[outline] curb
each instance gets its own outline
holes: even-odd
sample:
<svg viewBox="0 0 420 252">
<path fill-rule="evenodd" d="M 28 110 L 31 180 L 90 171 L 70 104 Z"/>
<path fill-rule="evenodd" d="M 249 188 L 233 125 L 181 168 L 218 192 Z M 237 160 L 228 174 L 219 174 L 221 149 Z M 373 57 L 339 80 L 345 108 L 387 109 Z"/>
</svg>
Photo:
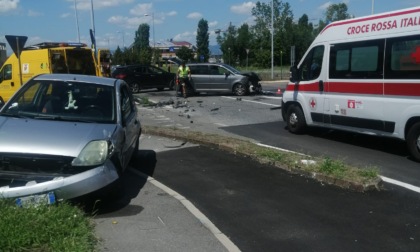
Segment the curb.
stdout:
<svg viewBox="0 0 420 252">
<path fill-rule="evenodd" d="M 226 249 L 230 252 L 240 252 L 241 250 L 222 232 L 197 208 L 188 200 L 182 195 L 163 184 L 157 180 L 143 173 L 133 169 L 130 171 L 144 178 L 149 182 L 160 189 L 179 201 L 185 208 L 207 228 Z"/>
<path fill-rule="evenodd" d="M 152 126 L 143 125 L 143 132 L 147 134 L 178 139 L 224 150 L 234 154 L 239 154 L 257 161 L 263 164 L 268 164 L 292 173 L 301 175 L 318 181 L 324 183 L 335 186 L 340 188 L 347 189 L 357 192 L 364 192 L 376 190 L 378 191 L 383 189 L 383 181 L 379 175 L 375 178 L 365 182 L 358 182 L 335 177 L 330 175 L 312 171 L 301 169 L 304 166 L 296 163 L 290 165 L 281 163 L 268 160 L 268 159 L 259 157 L 243 151 L 243 150 L 238 149 L 240 143 L 244 143 L 257 146 L 256 143 L 235 138 L 223 136 L 215 134 L 210 134 L 198 132 L 189 132 L 185 130 L 164 128 Z M 210 141 L 220 137 L 219 141 Z M 263 148 L 265 147 L 261 146 L 259 147 Z"/>
</svg>

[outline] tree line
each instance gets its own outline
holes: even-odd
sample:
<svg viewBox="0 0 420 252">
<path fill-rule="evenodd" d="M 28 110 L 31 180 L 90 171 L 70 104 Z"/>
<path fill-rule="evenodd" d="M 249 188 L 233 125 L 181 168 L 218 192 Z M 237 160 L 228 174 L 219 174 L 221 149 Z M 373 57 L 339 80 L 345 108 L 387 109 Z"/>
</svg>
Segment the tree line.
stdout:
<svg viewBox="0 0 420 252">
<path fill-rule="evenodd" d="M 326 10 L 322 19 L 312 22 L 306 14 L 303 14 L 296 22 L 289 3 L 278 0 L 274 0 L 269 3 L 257 2 L 251 12 L 255 21 L 253 25 L 245 23 L 237 27 L 230 24 L 226 30 L 216 30 L 216 40 L 222 52 L 223 61 L 231 65 L 240 66 L 252 66 L 265 68 L 271 66 L 271 41 L 273 31 L 273 61 L 275 65 L 285 64 L 290 66 L 292 46 L 293 46 L 296 60 L 300 59 L 320 31 L 330 22 L 352 18 L 345 3 L 331 4 Z M 144 64 L 157 63 L 160 59 L 160 51 L 149 46 L 150 28 L 148 24 L 140 24 L 138 29 L 135 33 L 134 43 L 128 48 L 117 48 L 113 55 L 113 64 Z M 196 51 L 186 47 L 180 49 L 175 53 L 180 59 L 188 61 L 202 61 L 207 62 L 210 57 L 209 42 L 209 30 L 208 23 L 204 18 L 198 22 L 196 40 Z"/>
</svg>

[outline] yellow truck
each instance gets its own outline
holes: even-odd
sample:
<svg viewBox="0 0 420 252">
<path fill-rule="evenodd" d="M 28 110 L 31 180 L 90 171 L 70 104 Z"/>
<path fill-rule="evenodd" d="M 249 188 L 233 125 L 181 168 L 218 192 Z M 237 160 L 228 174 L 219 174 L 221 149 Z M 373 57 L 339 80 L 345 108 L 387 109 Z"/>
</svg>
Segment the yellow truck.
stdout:
<svg viewBox="0 0 420 252">
<path fill-rule="evenodd" d="M 21 69 L 19 72 L 19 61 L 16 55 L 12 54 L 4 63 L 0 70 L 0 105 L 5 102 L 16 92 L 19 87 L 28 81 L 32 77 L 42 73 L 65 73 L 80 74 L 102 76 L 109 76 L 106 71 L 106 67 L 110 62 L 110 54 L 109 50 L 98 50 L 96 59 L 91 48 L 82 43 L 67 43 L 45 42 L 23 48 L 20 55 Z M 21 73 L 22 78 L 19 77 Z"/>
</svg>

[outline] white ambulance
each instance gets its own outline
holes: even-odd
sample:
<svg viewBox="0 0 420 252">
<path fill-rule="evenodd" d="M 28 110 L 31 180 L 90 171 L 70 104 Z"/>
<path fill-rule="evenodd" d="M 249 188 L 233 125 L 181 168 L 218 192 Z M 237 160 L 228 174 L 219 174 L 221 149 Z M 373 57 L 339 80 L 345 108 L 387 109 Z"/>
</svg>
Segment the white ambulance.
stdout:
<svg viewBox="0 0 420 252">
<path fill-rule="evenodd" d="M 420 161 L 420 6 L 418 7 L 358 18 L 334 22 L 325 27 L 311 45 L 298 65 L 291 68 L 291 76 L 290 81 L 283 95 L 282 114 L 284 120 L 287 124 L 288 130 L 293 133 L 303 133 L 307 126 L 319 126 L 361 133 L 398 138 L 406 141 L 410 153 L 413 159 Z"/>
</svg>

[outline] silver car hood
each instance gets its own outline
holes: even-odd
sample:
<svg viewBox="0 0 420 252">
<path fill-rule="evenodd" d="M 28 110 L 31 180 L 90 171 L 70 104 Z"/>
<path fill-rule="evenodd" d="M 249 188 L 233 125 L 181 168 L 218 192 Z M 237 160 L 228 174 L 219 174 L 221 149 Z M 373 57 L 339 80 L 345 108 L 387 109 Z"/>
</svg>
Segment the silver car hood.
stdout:
<svg viewBox="0 0 420 252">
<path fill-rule="evenodd" d="M 0 117 L 0 153 L 23 153 L 34 154 L 57 155 L 76 157 L 89 141 L 103 139 L 110 139 L 117 126 L 113 124 L 84 123 L 63 121 L 40 120 L 5 117 Z"/>
</svg>

